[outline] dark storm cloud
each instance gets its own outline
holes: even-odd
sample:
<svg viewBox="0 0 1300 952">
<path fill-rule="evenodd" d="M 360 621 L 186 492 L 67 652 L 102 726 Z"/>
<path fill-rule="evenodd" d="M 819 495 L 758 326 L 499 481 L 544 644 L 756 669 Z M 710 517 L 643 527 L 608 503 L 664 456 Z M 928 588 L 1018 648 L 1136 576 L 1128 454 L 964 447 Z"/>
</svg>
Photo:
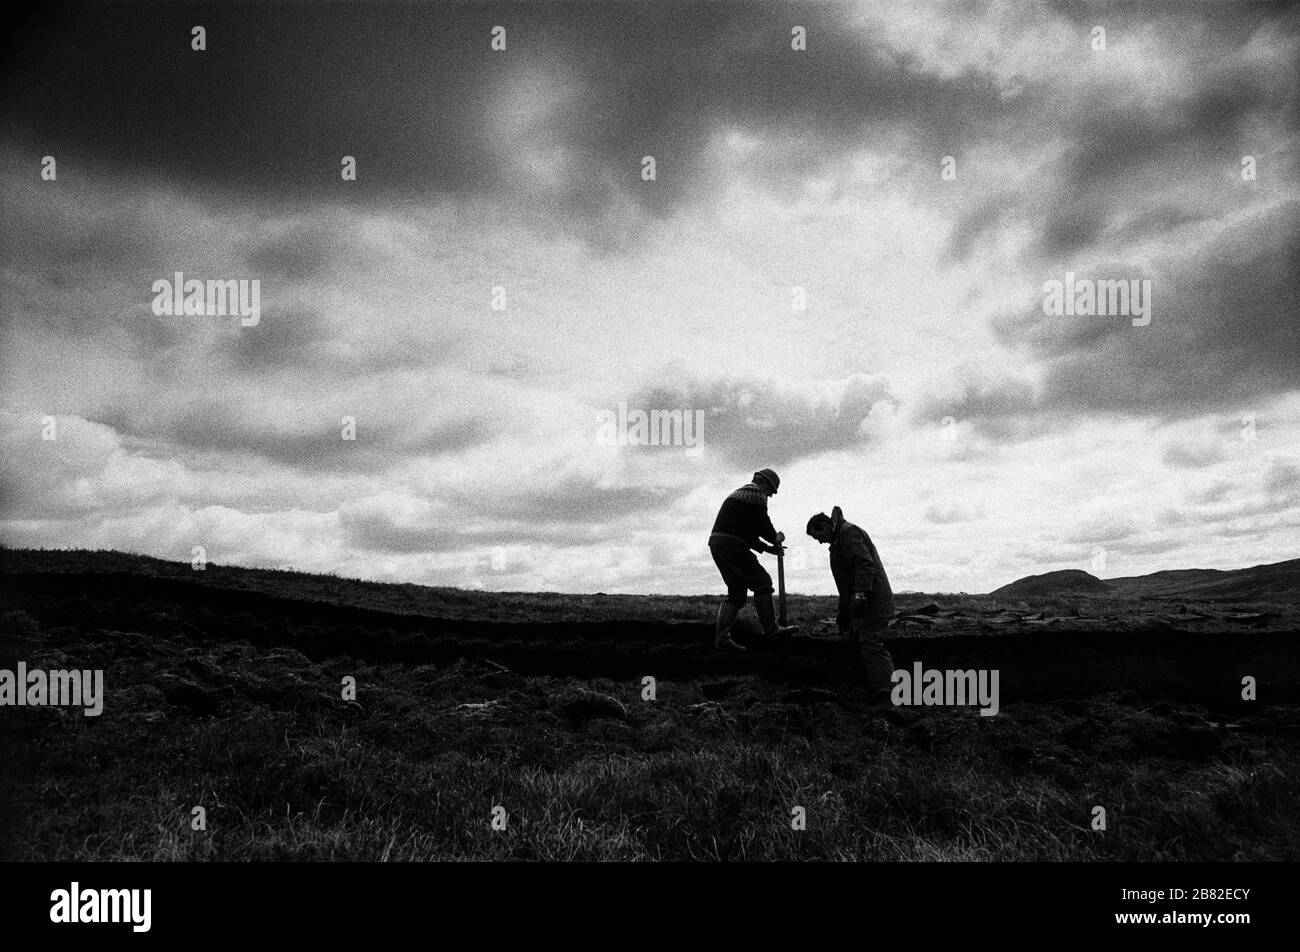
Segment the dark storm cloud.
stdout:
<svg viewBox="0 0 1300 952">
<path fill-rule="evenodd" d="M 1166 167 L 1189 152 L 1209 157 L 1231 153 L 1241 137 L 1244 123 L 1257 113 L 1268 116 L 1283 112 L 1287 107 L 1283 98 L 1294 81 L 1292 76 L 1273 80 L 1259 63 L 1228 61 L 1197 71 L 1196 88 L 1180 91 L 1175 98 L 1143 102 L 1134 91 L 1114 91 L 1108 98 L 1086 102 L 1067 127 L 1073 133 L 1069 143 L 1071 158 L 1066 167 L 1065 185 L 1076 189 L 1113 188 L 1115 177 L 1158 162 Z"/>
<path fill-rule="evenodd" d="M 464 338 L 460 333 L 442 330 L 437 340 L 418 340 L 395 336 L 359 337 L 317 308 L 288 297 L 284 304 L 273 298 L 264 303 L 258 324 L 238 327 L 219 337 L 215 350 L 233 370 L 252 377 L 282 371 L 292 376 L 327 375 L 335 387 L 368 381 L 390 372 L 412 371 L 427 375 L 455 361 Z M 174 323 L 175 318 L 151 319 L 140 317 L 148 325 Z"/>
<path fill-rule="evenodd" d="M 1125 244 L 1168 234 L 1175 227 L 1218 218 L 1223 206 L 1239 200 L 1223 191 L 1224 173 L 1235 173 L 1242 156 L 1271 150 L 1279 134 L 1293 135 L 1297 124 L 1297 76 L 1293 64 L 1300 14 L 1283 4 L 1145 3 L 1079 3 L 1068 0 L 1050 7 L 1080 28 L 1081 44 L 1095 24 L 1108 30 L 1108 52 L 1095 55 L 1126 58 L 1125 44 L 1135 34 L 1178 75 L 1177 84 L 1161 90 L 1155 71 L 1139 77 L 1092 78 L 1079 85 L 1065 72 L 1051 96 L 1052 110 L 1011 133 L 1029 143 L 1050 143 L 1053 159 L 1035 168 L 1039 186 L 986 199 L 961 211 L 948 239 L 948 256 L 959 261 L 978 247 L 980 239 L 1013 220 L 1029 225 L 1036 236 L 1022 251 L 1028 260 L 1063 261 L 1103 244 L 1112 251 Z M 1294 161 L 1282 152 L 1273 176 L 1294 175 Z M 1260 44 L 1260 35 L 1274 29 L 1271 42 Z"/>
<path fill-rule="evenodd" d="M 1209 220 L 1210 212 L 1206 210 L 1185 208 L 1172 203 L 1155 207 L 1136 210 L 1126 218 L 1120 216 L 1117 224 L 1107 237 L 1108 241 L 1122 247 L 1153 236 L 1168 236 L 1184 225 L 1192 225 Z"/>
<path fill-rule="evenodd" d="M 340 508 L 340 527 L 347 545 L 374 552 L 400 553 L 453 552 L 484 541 L 477 533 L 463 531 L 447 526 L 442 518 L 425 518 L 414 521 L 403 519 L 397 513 L 376 507 L 357 508 L 346 505 Z"/>
<path fill-rule="evenodd" d="M 446 108 L 462 96 L 470 100 L 485 58 L 461 52 L 452 11 L 422 15 L 410 7 L 273 4 L 188 5 L 184 4 L 93 4 L 10 36 L 14 56 L 6 121 L 33 146 L 75 157 L 87 155 L 138 171 L 155 170 L 195 186 L 216 185 L 251 194 L 286 193 L 300 199 L 339 180 L 339 158 L 345 154 L 364 154 L 369 173 L 355 184 L 363 190 L 369 177 L 381 181 L 397 170 L 455 187 L 474 181 L 485 159 L 471 150 L 465 111 Z M 198 23 L 207 29 L 207 52 L 191 51 L 190 30 Z M 461 12 L 461 30 L 480 17 Z"/>
<path fill-rule="evenodd" d="M 1216 533 L 1226 534 L 1225 525 L 1240 519 L 1261 520 L 1250 524 L 1256 533 L 1265 519 L 1269 525 L 1278 525 L 1277 517 L 1282 514 L 1294 515 L 1300 504 L 1300 465 L 1288 462 L 1274 463 L 1260 481 L 1261 493 L 1248 490 L 1245 486 L 1219 482 L 1197 496 L 1189 498 L 1190 506 L 1163 510 L 1157 516 L 1159 524 L 1170 527 L 1193 526 L 1202 529 L 1213 527 Z"/>
<path fill-rule="evenodd" d="M 69 225 L 66 230 L 55 228 L 36 228 L 26 232 L 7 231 L 7 239 L 14 247 L 14 257 L 26 264 L 36 273 L 42 273 L 58 286 L 74 282 L 96 283 L 96 279 L 103 274 L 143 268 L 149 263 L 164 260 L 165 249 L 156 230 L 150 224 L 147 213 L 137 207 L 110 204 L 98 207 Z"/>
<path fill-rule="evenodd" d="M 989 235 L 997 233 L 1003 226 L 1007 217 L 1013 214 L 1018 204 L 1017 196 L 1009 193 L 999 192 L 975 203 L 968 210 L 957 215 L 947 237 L 943 256 L 946 263 L 963 260 L 973 253 Z"/>
<path fill-rule="evenodd" d="M 107 322 L 126 321 L 134 315 L 129 302 L 137 302 L 148 311 L 150 283 L 170 265 L 168 245 L 158 227 L 158 203 L 131 201 L 112 191 L 82 184 L 63 189 L 63 184 L 33 182 L 32 168 L 20 169 L 15 151 L 0 147 L 0 175 L 5 199 L 0 204 L 0 253 L 5 265 L 5 296 L 0 318 L 5 324 L 27 324 L 84 335 Z"/>
<path fill-rule="evenodd" d="M 256 325 L 244 327 L 223 339 L 233 366 L 246 371 L 257 371 L 279 366 L 296 367 L 309 366 L 319 361 L 319 353 L 332 336 L 330 326 L 319 311 L 308 307 L 292 306 L 274 313 L 264 314 Z"/>
<path fill-rule="evenodd" d="M 1051 402 L 1081 409 L 1158 412 L 1175 416 L 1221 407 L 1224 400 L 1253 400 L 1300 388 L 1300 338 L 1298 282 L 1300 271 L 1300 202 L 1290 201 L 1263 213 L 1253 221 L 1232 226 L 1198 253 L 1182 258 L 1171 256 L 1152 270 L 1153 306 L 1150 326 L 1134 327 L 1127 318 L 1046 318 L 1040 309 L 1027 320 L 999 328 L 1007 344 L 1026 338 L 1032 350 L 1050 355 L 1046 387 Z M 1093 322 L 1108 329 L 1108 333 L 1080 335 L 1075 325 Z M 1145 270 L 1129 269 L 1132 277 L 1147 277 Z"/>
<path fill-rule="evenodd" d="M 377 503 L 345 504 L 340 508 L 340 526 L 347 544 L 370 551 L 397 554 L 464 551 L 485 546 L 525 546 L 564 547 L 610 543 L 611 525 L 621 518 L 634 519 L 648 512 L 666 508 L 671 501 L 661 494 L 604 489 L 589 485 L 573 487 L 581 498 L 603 507 L 601 514 L 585 512 L 568 497 L 551 492 L 536 493 L 522 501 L 506 497 L 468 499 L 458 496 L 452 509 L 439 504 L 439 500 L 427 499 L 413 511 Z M 503 571 L 483 563 L 484 556 L 474 557 L 475 571 Z"/>
<path fill-rule="evenodd" d="M 35 155 L 89 156 L 140 175 L 150 170 L 227 202 L 394 200 L 438 193 L 545 191 L 572 215 L 598 215 L 620 191 L 652 213 L 665 213 L 702 183 L 704 157 L 713 133 L 737 127 L 788 140 L 795 147 L 786 177 L 799 178 L 864 142 L 908 135 L 934 148 L 967 130 L 975 131 L 1006 107 L 992 79 L 975 71 L 940 78 L 904 52 L 890 50 L 844 21 L 852 5 L 620 4 L 302 5 L 91 5 L 14 32 L 5 131 Z M 519 168 L 535 159 L 504 153 L 533 146 L 559 154 L 559 170 L 543 190 Z M 659 161 L 658 182 L 641 183 L 639 159 L 649 153 Z M 341 183 L 339 160 L 345 153 L 358 157 L 358 181 Z M 790 50 L 790 27 L 797 23 L 808 28 L 809 53 Z M 489 30 L 495 23 L 507 26 L 508 51 L 489 50 Z M 190 50 L 190 28 L 197 23 L 207 28 L 207 52 Z M 514 115 L 524 93 L 536 97 L 538 114 Z M 282 264 L 298 267 L 297 247 Z"/>
<path fill-rule="evenodd" d="M 1064 428 L 1074 422 L 1073 414 L 1055 412 L 1044 402 L 1042 394 L 1033 386 L 1019 379 L 979 379 L 962 382 L 954 392 L 928 395 L 922 398 L 912 413 L 912 419 L 920 424 L 951 416 L 956 424 L 972 423 L 983 437 L 998 443 L 1016 443 Z M 978 447 L 970 446 L 956 458 L 978 458 L 981 454 Z"/>
<path fill-rule="evenodd" d="M 221 400 L 200 398 L 173 411 L 157 412 L 142 408 L 108 407 L 94 415 L 94 421 L 110 426 L 125 437 L 170 447 L 172 451 L 250 456 L 309 472 L 375 472 L 419 456 L 435 456 L 469 449 L 492 439 L 493 423 L 475 416 L 430 420 L 403 419 L 392 413 L 376 414 L 350 413 L 356 420 L 356 440 L 344 440 L 341 436 L 343 414 L 322 407 L 307 413 L 291 413 L 261 405 L 251 393 L 243 402 L 237 395 Z"/>
<path fill-rule="evenodd" d="M 349 543 L 373 551 L 399 553 L 455 551 L 475 546 L 535 544 L 551 546 L 567 546 L 609 542 L 611 527 L 624 523 L 643 523 L 647 514 L 667 511 L 679 496 L 669 488 L 622 487 L 603 484 L 591 477 L 568 473 L 548 484 L 530 484 L 527 480 L 510 492 L 471 492 L 455 490 L 432 496 L 390 500 L 376 499 L 340 507 L 340 524 Z"/>
<path fill-rule="evenodd" d="M 322 222 L 307 224 L 295 224 L 274 235 L 267 237 L 249 249 L 245 256 L 248 265 L 262 281 L 306 281 L 331 274 L 341 262 L 351 269 L 356 267 L 356 250 L 346 242 L 344 234 Z"/>
<path fill-rule="evenodd" d="M 1034 408 L 1037 403 L 1036 392 L 1032 386 L 1022 381 L 1014 380 L 1003 380 L 991 381 L 982 380 L 965 384 L 955 399 L 929 398 L 917 414 L 917 419 L 931 419 L 937 417 L 953 416 L 957 422 L 967 419 L 989 420 L 1012 416 Z"/>
<path fill-rule="evenodd" d="M 660 487 L 628 487 L 605 485 L 592 478 L 574 474 L 545 485 L 523 485 L 507 494 L 478 493 L 459 496 L 459 503 L 472 509 L 475 514 L 500 519 L 520 520 L 538 526 L 553 524 L 580 524 L 599 525 L 642 516 L 647 512 L 665 510 L 679 497 L 676 488 Z"/>
<path fill-rule="evenodd" d="M 1043 249 L 1049 257 L 1056 258 L 1095 243 L 1107 220 L 1106 211 L 1086 196 L 1068 201 L 1058 202 L 1044 222 L 1040 239 Z"/>
<path fill-rule="evenodd" d="M 1000 342 L 1043 364 L 1045 374 L 1040 388 L 1012 381 L 970 385 L 953 400 L 928 399 L 922 417 L 945 413 L 1009 435 L 1031 435 L 1043 422 L 1096 412 L 1162 416 L 1172 420 L 1221 409 L 1225 401 L 1260 401 L 1300 389 L 1300 336 L 1298 278 L 1300 271 L 1300 202 L 1289 200 L 1223 230 L 1214 240 L 1191 252 L 1171 251 L 1149 268 L 1112 264 L 1077 276 L 1151 279 L 1153 299 L 1150 325 L 1135 328 L 1129 317 L 1045 316 L 1039 302 L 993 323 Z"/>
<path fill-rule="evenodd" d="M 1119 33 L 1157 17 L 1187 30 L 1189 15 L 1197 14 L 1220 30 L 1225 38 L 1239 38 L 1250 31 L 1260 18 L 1272 13 L 1283 12 L 1291 5 L 1289 0 L 1251 0 L 1223 5 L 1184 0 L 1046 0 L 1046 5 L 1055 15 L 1076 25 L 1090 27 L 1104 23 L 1112 33 Z"/>
<path fill-rule="evenodd" d="M 1040 236 L 1040 250 L 1049 259 L 1065 258 L 1098 243 L 1107 229 L 1113 226 L 1128 241 L 1165 234 L 1175 226 L 1213 216 L 1202 197 L 1193 208 L 1170 205 L 1148 209 L 1151 198 L 1172 183 L 1200 182 L 1206 191 L 1215 192 L 1224 171 L 1235 171 L 1241 156 L 1258 144 L 1245 136 L 1245 129 L 1252 120 L 1285 120 L 1287 96 L 1294 96 L 1294 76 L 1281 81 L 1257 63 L 1229 63 L 1197 71 L 1197 88 L 1181 91 L 1177 99 L 1141 102 L 1137 91 L 1110 91 L 1110 95 L 1087 101 L 1067 125 L 1066 161 L 1060 181 L 1054 185 Z M 1106 235 L 1105 240 L 1112 248 L 1120 235 Z"/>
<path fill-rule="evenodd" d="M 724 460 L 746 468 L 756 468 L 761 465 L 785 465 L 802 458 L 864 445 L 868 439 L 860 430 L 876 402 L 895 403 L 895 398 L 886 380 L 857 376 L 835 396 L 814 390 L 790 388 L 767 381 L 747 381 L 732 379 L 693 382 L 679 387 L 651 387 L 627 399 L 630 408 L 703 412 L 700 442 L 706 453 L 721 454 Z"/>
</svg>

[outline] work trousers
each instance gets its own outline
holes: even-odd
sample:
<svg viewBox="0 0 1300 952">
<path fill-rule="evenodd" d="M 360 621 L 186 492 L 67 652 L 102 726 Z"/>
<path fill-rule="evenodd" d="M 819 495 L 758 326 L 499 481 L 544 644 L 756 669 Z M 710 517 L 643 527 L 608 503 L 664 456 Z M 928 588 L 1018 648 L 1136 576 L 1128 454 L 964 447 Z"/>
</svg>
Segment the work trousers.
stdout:
<svg viewBox="0 0 1300 952">
<path fill-rule="evenodd" d="M 893 618 L 887 616 L 853 617 L 848 630 L 842 632 L 850 664 L 864 680 L 873 695 L 892 691 L 892 675 L 894 668 L 892 657 L 884 643 L 884 636 Z"/>
</svg>

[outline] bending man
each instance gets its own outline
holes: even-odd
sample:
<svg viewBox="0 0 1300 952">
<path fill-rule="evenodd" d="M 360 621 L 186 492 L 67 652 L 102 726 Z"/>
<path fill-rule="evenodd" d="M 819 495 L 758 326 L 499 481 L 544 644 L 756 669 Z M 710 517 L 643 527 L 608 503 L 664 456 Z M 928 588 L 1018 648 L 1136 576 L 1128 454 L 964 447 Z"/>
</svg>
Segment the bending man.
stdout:
<svg viewBox="0 0 1300 952">
<path fill-rule="evenodd" d="M 895 614 L 892 590 L 874 544 L 863 529 L 845 520 L 839 507 L 834 507 L 831 516 L 818 512 L 807 523 L 807 534 L 820 543 L 829 544 L 830 567 L 839 593 L 838 627 L 850 656 L 850 663 L 865 680 L 876 704 L 891 704 L 893 661 L 883 641 L 884 634 Z"/>
</svg>

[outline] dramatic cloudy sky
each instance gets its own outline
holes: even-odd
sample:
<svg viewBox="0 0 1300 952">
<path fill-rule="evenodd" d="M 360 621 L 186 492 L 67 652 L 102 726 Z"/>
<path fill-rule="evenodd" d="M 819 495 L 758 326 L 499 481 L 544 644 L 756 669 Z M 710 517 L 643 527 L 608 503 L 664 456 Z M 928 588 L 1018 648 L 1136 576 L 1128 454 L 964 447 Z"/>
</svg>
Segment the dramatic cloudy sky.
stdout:
<svg viewBox="0 0 1300 952">
<path fill-rule="evenodd" d="M 771 515 L 791 535 L 790 588 L 831 591 L 823 550 L 802 534 L 808 515 L 837 504 L 873 534 L 896 589 L 979 592 L 1032 572 L 1081 567 L 1105 577 L 1192 566 L 1228 568 L 1296 557 L 1300 512 L 1297 94 L 1300 16 L 1284 4 L 969 2 L 711 6 L 693 3 L 493 6 L 99 4 L 48 11 L 7 35 L 0 123 L 0 541 L 15 546 L 114 548 L 185 560 L 197 544 L 219 563 L 283 565 L 355 576 L 498 589 L 651 592 L 720 591 L 705 541 L 720 499 L 764 465 L 783 476 Z M 237 317 L 153 315 L 151 284 L 180 270 L 190 277 L 260 280 L 261 323 L 245 328 Z M 1043 284 L 1068 273 L 1152 281 L 1152 320 L 1043 314 Z M 600 445 L 596 414 L 620 405 L 703 413 L 701 449 Z M 190 50 L 193 25 L 206 27 L 207 51 Z M 357 157 L 357 181 L 341 178 L 342 156 Z M 807 51 L 791 50 L 792 27 L 807 28 Z M 489 48 L 494 25 L 506 27 L 506 51 Z M 342 417 L 355 417 L 357 440 L 341 439 Z M 56 158 L 56 180 L 41 179 L 43 156 Z M 641 179 L 643 156 L 655 157 L 656 180 Z"/>
</svg>

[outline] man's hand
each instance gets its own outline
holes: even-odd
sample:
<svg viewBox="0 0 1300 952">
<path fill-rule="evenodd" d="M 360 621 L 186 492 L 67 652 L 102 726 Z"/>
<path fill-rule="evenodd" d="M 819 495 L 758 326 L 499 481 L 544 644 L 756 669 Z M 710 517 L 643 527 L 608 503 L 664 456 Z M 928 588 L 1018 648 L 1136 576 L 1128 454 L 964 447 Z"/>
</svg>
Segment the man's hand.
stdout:
<svg viewBox="0 0 1300 952">
<path fill-rule="evenodd" d="M 859 591 L 854 593 L 853 604 L 853 616 L 860 616 L 865 614 L 870 604 L 871 596 L 871 592 L 863 592 Z"/>
</svg>

